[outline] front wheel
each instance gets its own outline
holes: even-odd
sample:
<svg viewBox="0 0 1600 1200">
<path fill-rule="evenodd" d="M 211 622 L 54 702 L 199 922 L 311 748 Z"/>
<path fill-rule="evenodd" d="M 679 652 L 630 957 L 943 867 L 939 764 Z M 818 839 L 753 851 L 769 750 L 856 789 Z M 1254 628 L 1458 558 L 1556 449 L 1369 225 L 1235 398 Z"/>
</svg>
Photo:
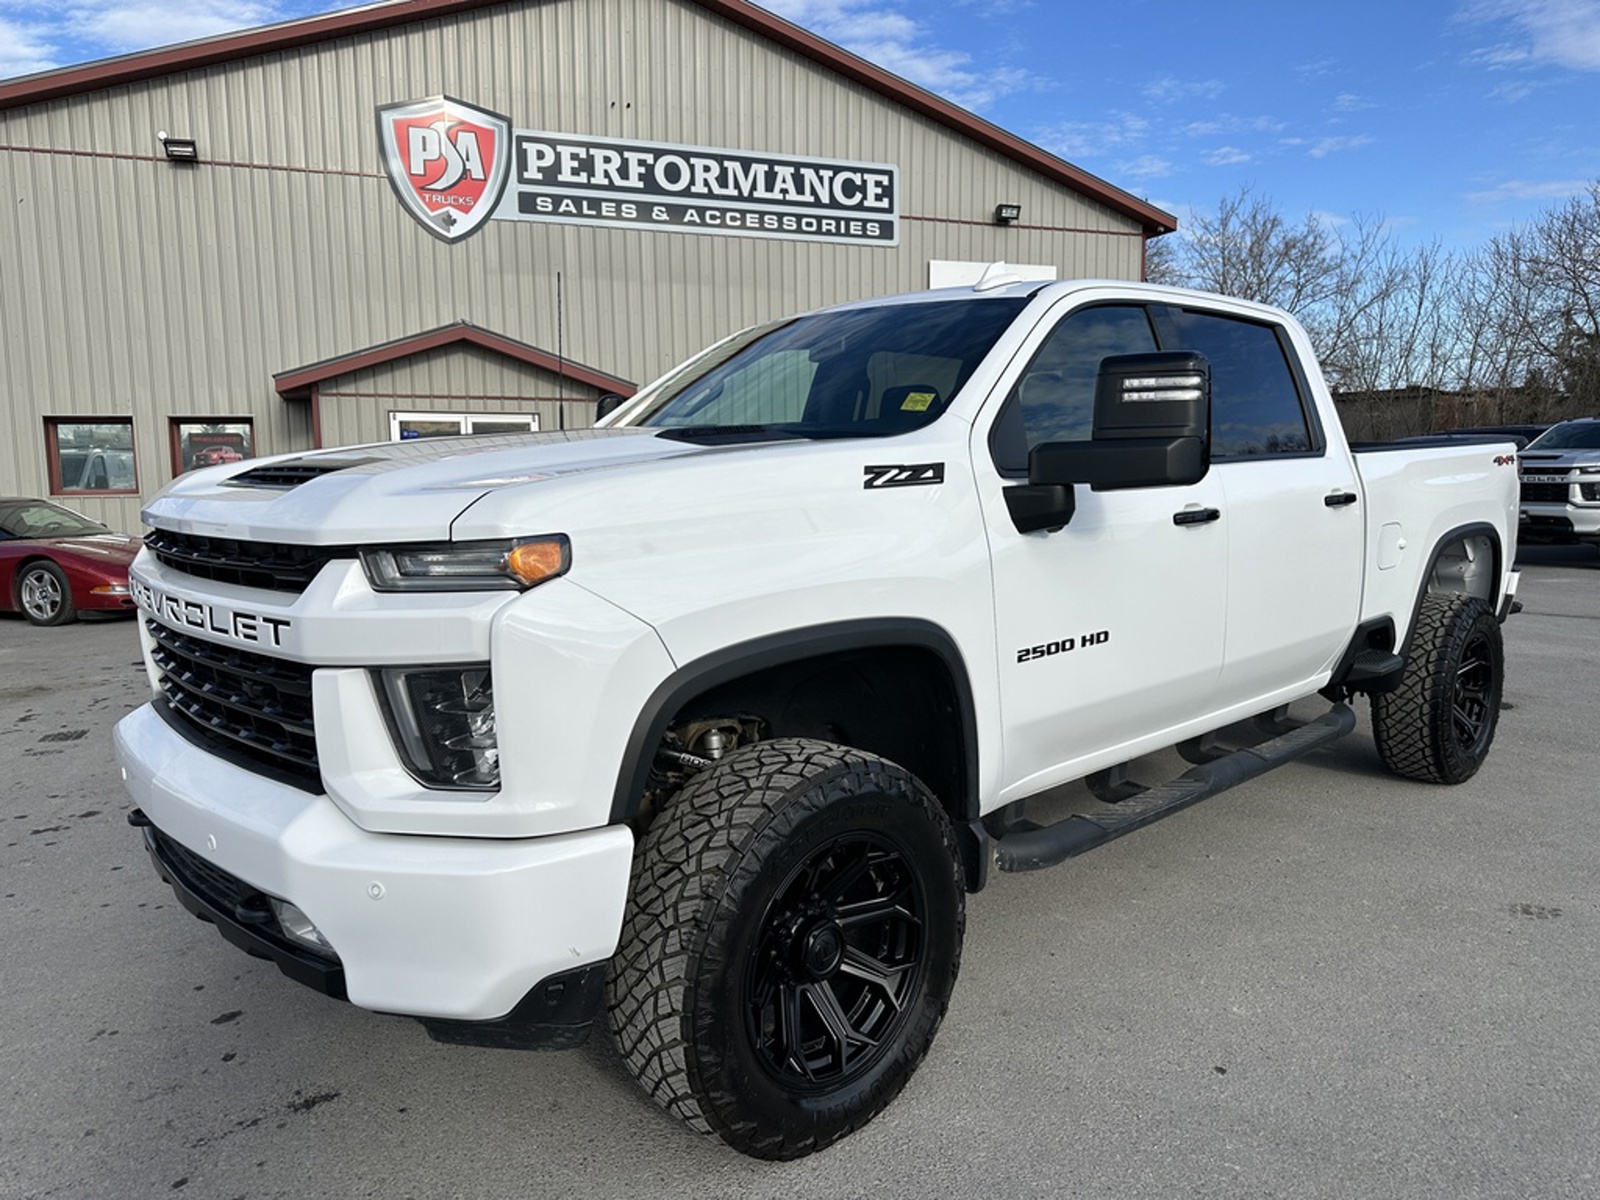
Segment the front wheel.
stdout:
<svg viewBox="0 0 1600 1200">
<path fill-rule="evenodd" d="M 669 1112 L 756 1158 L 792 1159 L 820 1149 L 870 1121 L 897 1095 L 923 1058 L 946 1009 L 958 970 L 965 915 L 964 884 L 951 822 L 927 789 L 904 769 L 869 754 L 817 741 L 783 738 L 739 750 L 689 783 L 657 818 L 636 849 L 632 895 L 608 983 L 609 1016 L 625 1060 L 646 1091 Z"/>
<path fill-rule="evenodd" d="M 1455 784 L 1471 778 L 1486 758 L 1496 730 L 1503 685 L 1503 646 L 1500 625 L 1483 600 L 1460 594 L 1434 594 L 1424 599 L 1399 687 L 1392 692 L 1372 697 L 1373 728 L 1377 747 L 1384 765 L 1397 775 L 1422 781 Z"/>
<path fill-rule="evenodd" d="M 21 572 L 17 584 L 19 605 L 26 619 L 34 625 L 51 626 L 69 623 L 76 617 L 69 584 L 64 572 L 53 562 L 39 561 L 30 564 Z"/>
</svg>

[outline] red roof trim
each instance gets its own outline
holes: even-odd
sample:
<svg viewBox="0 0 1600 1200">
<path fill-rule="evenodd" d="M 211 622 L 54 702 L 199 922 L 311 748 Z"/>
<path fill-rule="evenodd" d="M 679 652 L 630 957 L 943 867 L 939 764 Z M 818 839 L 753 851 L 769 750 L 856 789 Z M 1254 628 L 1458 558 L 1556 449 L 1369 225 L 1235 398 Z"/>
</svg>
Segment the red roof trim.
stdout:
<svg viewBox="0 0 1600 1200">
<path fill-rule="evenodd" d="M 0 83 L 0 110 L 240 59 L 475 10 L 505 0 L 395 0 L 391 3 L 351 9 L 47 72 Z M 1140 223 L 1151 236 L 1176 229 L 1176 218 L 969 112 L 745 0 L 687 0 L 756 33 L 952 129 L 1042 175 L 1063 184 Z"/>
<path fill-rule="evenodd" d="M 598 390 L 631 396 L 636 388 L 627 381 L 557 357 L 530 345 L 505 337 L 463 321 L 365 349 L 273 375 L 275 390 L 285 399 L 306 399 L 312 395 L 312 389 L 328 380 L 360 370 L 382 365 L 432 350 L 463 343 L 479 346 Z"/>
</svg>

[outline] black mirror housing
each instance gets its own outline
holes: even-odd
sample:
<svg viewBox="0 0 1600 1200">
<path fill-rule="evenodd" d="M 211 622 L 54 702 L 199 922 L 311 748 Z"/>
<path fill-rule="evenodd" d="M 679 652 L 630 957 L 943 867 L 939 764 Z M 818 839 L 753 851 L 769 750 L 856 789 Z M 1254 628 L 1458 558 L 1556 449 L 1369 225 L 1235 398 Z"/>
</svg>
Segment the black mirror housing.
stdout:
<svg viewBox="0 0 1600 1200">
<path fill-rule="evenodd" d="M 1111 356 L 1102 360 L 1096 378 L 1093 437 L 1096 441 L 1127 438 L 1208 437 L 1210 409 L 1210 365 L 1204 356 L 1190 351 Z"/>
<path fill-rule="evenodd" d="M 628 398 L 616 393 L 607 393 L 597 398 L 596 421 L 600 420 L 620 408 L 626 403 Z"/>
<path fill-rule="evenodd" d="M 1029 482 L 1034 485 L 1088 484 L 1095 490 L 1189 485 L 1200 481 L 1209 470 L 1210 372 L 1205 356 L 1191 352 L 1164 352 L 1106 357 L 1097 371 L 1093 441 L 1046 443 L 1034 447 L 1029 458 Z"/>
</svg>

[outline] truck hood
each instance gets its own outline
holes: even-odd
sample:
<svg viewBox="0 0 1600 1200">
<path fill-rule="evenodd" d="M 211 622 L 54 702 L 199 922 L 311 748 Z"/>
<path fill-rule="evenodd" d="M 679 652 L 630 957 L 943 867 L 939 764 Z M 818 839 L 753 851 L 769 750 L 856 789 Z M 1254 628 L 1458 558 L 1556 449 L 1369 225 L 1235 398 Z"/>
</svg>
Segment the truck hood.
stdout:
<svg viewBox="0 0 1600 1200">
<path fill-rule="evenodd" d="M 446 539 L 458 514 L 495 490 L 670 458 L 709 453 L 708 448 L 659 437 L 656 429 L 624 428 L 446 438 L 377 444 L 256 459 L 191 472 L 172 482 L 141 513 L 147 525 L 184 533 L 249 540 L 321 545 Z"/>
<path fill-rule="evenodd" d="M 1600 466 L 1600 449 L 1588 448 L 1577 448 L 1566 450 L 1533 451 L 1523 450 L 1518 457 L 1523 471 L 1537 474 L 1543 471 L 1564 471 L 1579 466 Z"/>
</svg>

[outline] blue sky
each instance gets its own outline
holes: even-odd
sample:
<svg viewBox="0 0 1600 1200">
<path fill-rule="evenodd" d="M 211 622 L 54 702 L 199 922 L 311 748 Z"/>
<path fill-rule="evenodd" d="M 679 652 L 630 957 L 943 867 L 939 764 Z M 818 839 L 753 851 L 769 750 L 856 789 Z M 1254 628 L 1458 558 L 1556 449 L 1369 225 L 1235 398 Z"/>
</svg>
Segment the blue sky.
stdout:
<svg viewBox="0 0 1600 1200">
<path fill-rule="evenodd" d="M 1600 0 L 1343 0 L 1335 4 L 1247 0 L 1098 0 L 768 0 L 771 9 L 1182 217 L 1244 187 L 1273 200 L 1291 218 L 1312 212 L 1338 223 L 1358 213 L 1387 220 L 1400 238 L 1468 249 L 1600 180 Z M 68 0 L 48 10 L 36 0 L 0 0 L 0 78 L 344 7 L 293 0 Z"/>
</svg>

